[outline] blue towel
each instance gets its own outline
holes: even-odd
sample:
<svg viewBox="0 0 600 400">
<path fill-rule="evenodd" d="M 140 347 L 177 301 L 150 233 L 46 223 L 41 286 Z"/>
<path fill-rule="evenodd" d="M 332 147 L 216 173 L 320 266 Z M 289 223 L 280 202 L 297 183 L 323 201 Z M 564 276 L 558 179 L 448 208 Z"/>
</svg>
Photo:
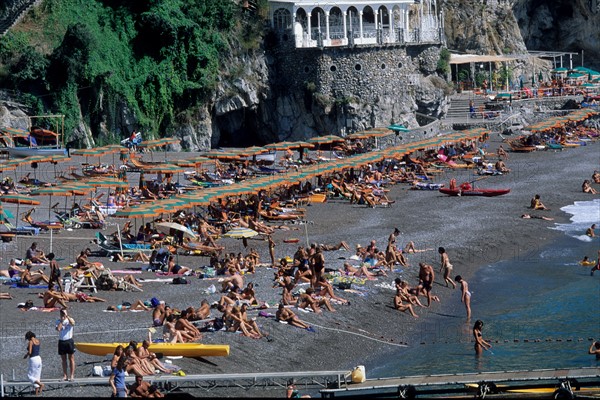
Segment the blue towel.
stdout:
<svg viewBox="0 0 600 400">
<path fill-rule="evenodd" d="M 10 288 L 18 288 L 37 289 L 48 289 L 48 286 L 46 285 L 38 285 L 20 286 L 15 283 L 10 286 Z"/>
</svg>

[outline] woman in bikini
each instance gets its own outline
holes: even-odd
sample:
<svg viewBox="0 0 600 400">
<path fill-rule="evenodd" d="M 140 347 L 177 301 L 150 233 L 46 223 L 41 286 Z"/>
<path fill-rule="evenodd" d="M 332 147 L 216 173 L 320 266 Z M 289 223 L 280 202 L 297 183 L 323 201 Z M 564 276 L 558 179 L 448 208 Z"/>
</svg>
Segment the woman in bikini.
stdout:
<svg viewBox="0 0 600 400">
<path fill-rule="evenodd" d="M 474 325 L 473 330 L 473 334 L 475 342 L 474 346 L 476 355 L 481 355 L 484 349 L 487 350 L 491 348 L 492 346 L 482 338 L 482 331 L 483 323 L 481 320 L 477 320 Z"/>
<path fill-rule="evenodd" d="M 455 278 L 456 282 L 457 282 L 462 285 L 461 286 L 462 293 L 461 298 L 461 303 L 462 301 L 465 305 L 467 316 L 467 321 L 470 320 L 471 314 L 471 308 L 470 304 L 471 298 L 471 293 L 468 288 L 468 283 L 459 275 L 458 274 Z"/>
<path fill-rule="evenodd" d="M 443 277 L 447 287 L 449 282 L 452 285 L 453 289 L 456 288 L 456 284 L 452 280 L 450 277 L 453 267 L 454 266 L 450 263 L 448 255 L 444 247 L 439 247 L 438 251 L 441 257 L 441 264 L 440 271 L 444 273 Z"/>
</svg>

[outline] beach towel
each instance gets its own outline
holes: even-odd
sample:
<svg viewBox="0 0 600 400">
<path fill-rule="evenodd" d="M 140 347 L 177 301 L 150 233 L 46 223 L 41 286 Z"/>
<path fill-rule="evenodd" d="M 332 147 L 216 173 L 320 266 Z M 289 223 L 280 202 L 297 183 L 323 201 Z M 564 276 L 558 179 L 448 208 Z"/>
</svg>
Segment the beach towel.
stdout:
<svg viewBox="0 0 600 400">
<path fill-rule="evenodd" d="M 110 271 L 114 274 L 140 274 L 143 272 L 140 270 L 112 270 Z"/>
<path fill-rule="evenodd" d="M 36 285 L 20 286 L 16 283 L 10 285 L 10 288 L 31 289 L 46 289 L 49 287 L 46 285 Z"/>
<path fill-rule="evenodd" d="M 59 311 L 61 309 L 58 307 L 48 307 L 50 308 L 44 307 L 30 307 L 32 308 L 24 309 L 25 310 L 30 311 L 49 312 Z"/>
</svg>

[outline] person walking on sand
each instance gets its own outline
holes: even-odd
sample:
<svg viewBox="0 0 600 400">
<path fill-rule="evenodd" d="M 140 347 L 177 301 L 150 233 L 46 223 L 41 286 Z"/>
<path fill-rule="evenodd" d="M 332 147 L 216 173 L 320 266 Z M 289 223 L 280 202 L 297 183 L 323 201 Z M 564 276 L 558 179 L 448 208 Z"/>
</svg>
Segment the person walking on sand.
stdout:
<svg viewBox="0 0 600 400">
<path fill-rule="evenodd" d="M 448 287 L 448 283 L 452 284 L 453 289 L 456 289 L 456 284 L 452 280 L 450 275 L 454 266 L 450 263 L 448 255 L 444 247 L 439 247 L 438 252 L 441 257 L 441 261 L 440 272 L 443 272 L 443 276 L 447 287 Z"/>
<path fill-rule="evenodd" d="M 124 354 L 118 360 L 115 368 L 112 369 L 112 372 L 109 378 L 109 383 L 112 389 L 112 397 L 127 397 L 127 389 L 125 381 L 126 357 Z"/>
<path fill-rule="evenodd" d="M 40 347 L 40 341 L 36 337 L 35 333 L 29 331 L 25 334 L 25 338 L 28 342 L 27 352 L 23 359 L 29 358 L 28 367 L 28 380 L 35 386 L 35 395 L 40 395 L 42 392 L 45 386 L 41 381 L 42 361 L 39 351 Z"/>
<path fill-rule="evenodd" d="M 461 286 L 462 293 L 461 296 L 461 302 L 465 304 L 466 311 L 467 317 L 467 321 L 470 320 L 471 314 L 471 308 L 470 304 L 471 298 L 471 293 L 469 290 L 467 281 L 466 281 L 459 275 L 458 274 L 455 278 L 456 282 L 457 282 L 462 285 Z"/>
<path fill-rule="evenodd" d="M 58 349 L 58 353 L 61 357 L 62 362 L 63 376 L 62 380 L 74 381 L 75 364 L 74 356 L 75 348 L 73 338 L 73 330 L 75 323 L 74 319 L 68 315 L 67 309 L 62 309 L 60 312 L 60 318 L 57 322 L 56 329 L 59 333 Z M 70 375 L 68 375 L 68 367 L 70 368 Z M 68 366 L 67 364 L 67 357 L 68 359 Z"/>
<path fill-rule="evenodd" d="M 475 342 L 474 348 L 477 356 L 481 355 L 484 349 L 487 350 L 491 348 L 491 344 L 484 340 L 482 336 L 482 331 L 483 323 L 481 320 L 477 320 L 474 325 L 473 330 L 473 334 Z"/>
</svg>

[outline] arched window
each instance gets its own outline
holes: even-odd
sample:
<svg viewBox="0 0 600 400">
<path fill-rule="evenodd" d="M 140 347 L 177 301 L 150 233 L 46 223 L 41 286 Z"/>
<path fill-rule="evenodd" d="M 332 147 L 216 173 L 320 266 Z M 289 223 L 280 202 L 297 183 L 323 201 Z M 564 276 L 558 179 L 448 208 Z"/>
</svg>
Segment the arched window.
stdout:
<svg viewBox="0 0 600 400">
<path fill-rule="evenodd" d="M 280 31 L 292 28 L 291 27 L 291 14 L 289 10 L 281 8 L 278 9 L 273 12 L 273 21 L 274 29 Z"/>
</svg>

